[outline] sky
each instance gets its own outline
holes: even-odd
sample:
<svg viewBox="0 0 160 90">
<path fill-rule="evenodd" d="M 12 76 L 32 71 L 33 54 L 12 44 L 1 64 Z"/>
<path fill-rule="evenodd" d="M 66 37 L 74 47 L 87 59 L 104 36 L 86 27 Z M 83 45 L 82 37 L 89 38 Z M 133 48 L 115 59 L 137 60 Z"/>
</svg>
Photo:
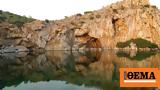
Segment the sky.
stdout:
<svg viewBox="0 0 160 90">
<path fill-rule="evenodd" d="M 55 20 L 64 18 L 65 16 L 69 16 L 78 13 L 82 13 L 86 11 L 89 11 L 101 9 L 102 7 L 121 0 L 0 0 L 0 10 L 7 11 L 17 14 L 22 15 L 24 15 L 28 17 L 30 16 L 37 19 L 44 20 L 44 19 Z M 157 6 L 159 9 L 160 7 L 160 0 L 150 0 L 150 3 Z"/>
</svg>

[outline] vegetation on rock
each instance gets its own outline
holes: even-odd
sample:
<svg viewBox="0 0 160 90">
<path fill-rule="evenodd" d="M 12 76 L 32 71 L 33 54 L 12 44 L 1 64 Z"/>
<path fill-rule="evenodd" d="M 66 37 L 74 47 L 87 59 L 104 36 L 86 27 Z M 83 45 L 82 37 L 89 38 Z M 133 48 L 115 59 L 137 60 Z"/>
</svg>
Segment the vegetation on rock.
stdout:
<svg viewBox="0 0 160 90">
<path fill-rule="evenodd" d="M 1 22 L 5 21 L 15 25 L 18 27 L 20 27 L 24 25 L 22 24 L 28 23 L 34 20 L 34 19 L 30 17 L 31 18 L 25 17 L 27 16 L 22 16 L 18 15 L 8 12 L 7 12 L 0 10 L 0 22 Z"/>
<path fill-rule="evenodd" d="M 147 40 L 140 38 L 136 38 L 138 39 L 132 39 L 125 42 L 118 42 L 116 46 L 116 47 L 121 48 L 129 47 L 131 42 L 136 44 L 137 46 L 137 48 L 158 48 L 158 45 L 155 44 Z"/>
</svg>

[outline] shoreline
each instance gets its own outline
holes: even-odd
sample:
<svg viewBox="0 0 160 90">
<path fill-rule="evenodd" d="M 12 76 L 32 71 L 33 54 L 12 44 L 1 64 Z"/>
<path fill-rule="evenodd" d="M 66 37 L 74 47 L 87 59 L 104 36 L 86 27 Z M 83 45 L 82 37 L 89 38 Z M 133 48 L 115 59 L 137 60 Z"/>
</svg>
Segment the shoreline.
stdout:
<svg viewBox="0 0 160 90">
<path fill-rule="evenodd" d="M 22 49 L 18 49 L 13 47 L 12 48 L 0 49 L 0 54 L 7 53 L 19 53 L 23 52 L 30 53 L 38 53 L 52 51 L 72 51 L 70 52 L 79 51 L 77 52 L 86 51 L 111 51 L 109 50 L 114 51 L 125 51 L 123 52 L 127 51 L 125 52 L 132 51 L 136 52 L 143 51 L 149 52 L 156 51 L 160 51 L 160 49 L 158 48 L 140 48 L 136 49 L 126 48 L 128 49 L 124 48 L 111 48 L 113 49 L 109 48 L 91 48 L 77 49 L 66 49 L 68 50 L 60 49 L 49 50 L 41 49 L 36 49 L 30 50 L 26 48 Z"/>
</svg>

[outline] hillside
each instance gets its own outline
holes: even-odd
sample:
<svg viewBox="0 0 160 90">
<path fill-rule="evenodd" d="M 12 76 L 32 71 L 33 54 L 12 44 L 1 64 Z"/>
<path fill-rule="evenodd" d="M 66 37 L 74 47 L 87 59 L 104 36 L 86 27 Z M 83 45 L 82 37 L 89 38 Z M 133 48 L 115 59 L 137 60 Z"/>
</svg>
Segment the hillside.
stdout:
<svg viewBox="0 0 160 90">
<path fill-rule="evenodd" d="M 5 42 L 1 43 L 1 46 L 5 47 L 7 46 L 5 45 L 14 47 L 19 46 L 23 46 L 27 48 L 27 49 L 31 49 L 40 48 L 46 50 L 73 50 L 93 48 L 110 49 L 122 48 L 129 49 L 141 49 L 143 48 L 148 49 L 159 48 L 160 46 L 160 12 L 156 6 L 154 6 L 150 5 L 149 0 L 125 0 L 118 2 L 102 8 L 102 9 L 95 11 L 87 11 L 83 14 L 85 15 L 80 14 L 72 15 L 74 16 L 66 17 L 65 19 L 53 21 L 47 21 L 49 20 L 43 21 L 35 20 L 29 23 L 25 23 L 19 30 L 15 31 L 11 30 L 11 28 L 8 28 L 8 32 L 6 34 L 7 40 L 12 40 L 7 42 L 5 37 L 3 41 L 5 41 Z M 15 43 L 10 43 L 11 41 Z M 28 22 L 28 20 L 24 22 Z"/>
<path fill-rule="evenodd" d="M 7 12 L 0 10 L 0 22 L 10 22 L 8 23 L 13 24 L 17 26 L 18 27 L 24 26 L 23 25 L 23 24 L 31 22 L 35 19 L 31 18 L 28 18 L 24 16 L 17 15 L 9 12 Z"/>
</svg>

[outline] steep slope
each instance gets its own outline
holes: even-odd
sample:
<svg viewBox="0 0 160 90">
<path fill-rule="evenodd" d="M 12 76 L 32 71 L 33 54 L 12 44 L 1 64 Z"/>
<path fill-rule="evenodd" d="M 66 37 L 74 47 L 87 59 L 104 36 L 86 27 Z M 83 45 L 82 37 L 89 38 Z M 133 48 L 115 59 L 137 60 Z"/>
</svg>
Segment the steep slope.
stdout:
<svg viewBox="0 0 160 90">
<path fill-rule="evenodd" d="M 24 16 L 17 15 L 9 12 L 7 12 L 0 10 L 0 48 L 3 49 L 4 49 L 7 51 L 5 52 L 10 52 L 15 50 L 13 49 L 17 50 L 15 49 L 20 49 L 17 51 L 26 50 L 28 51 L 26 47 L 22 46 L 19 47 L 18 45 L 19 43 L 22 38 L 23 37 L 19 37 L 23 35 L 20 35 L 24 33 L 21 30 L 21 26 L 22 28 L 25 23 L 29 23 L 35 20 L 36 19 L 26 17 Z M 7 47 L 9 49 L 7 50 L 6 49 Z M 2 52 L 4 51 L 0 50 Z"/>
<path fill-rule="evenodd" d="M 10 39 L 17 41 L 18 43 L 14 44 L 14 46 L 18 45 L 27 47 L 28 48 L 35 48 L 36 46 L 43 49 L 48 50 L 69 50 L 74 49 L 97 48 L 110 49 L 121 48 L 125 48 L 127 47 L 132 49 L 143 48 L 156 48 L 160 47 L 160 13 L 156 6 L 152 6 L 150 5 L 148 0 L 124 0 L 119 2 L 111 4 L 110 6 L 103 7 L 102 9 L 95 11 L 88 11 L 83 14 L 85 15 L 79 14 L 77 14 L 66 18 L 61 20 L 51 21 L 45 20 L 47 21 L 39 21 L 37 20 L 30 23 L 27 23 L 23 25 L 20 29 L 13 33 L 10 32 L 6 34 L 8 35 Z M 126 45 L 122 45 L 127 43 L 125 42 L 130 42 Z M 121 47 L 121 46 L 125 46 L 126 47 Z M 2 45 L 3 47 L 3 42 Z M 148 45 L 145 44 L 150 44 Z"/>
</svg>

